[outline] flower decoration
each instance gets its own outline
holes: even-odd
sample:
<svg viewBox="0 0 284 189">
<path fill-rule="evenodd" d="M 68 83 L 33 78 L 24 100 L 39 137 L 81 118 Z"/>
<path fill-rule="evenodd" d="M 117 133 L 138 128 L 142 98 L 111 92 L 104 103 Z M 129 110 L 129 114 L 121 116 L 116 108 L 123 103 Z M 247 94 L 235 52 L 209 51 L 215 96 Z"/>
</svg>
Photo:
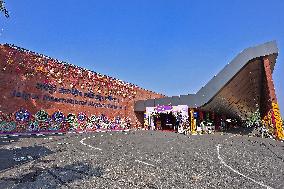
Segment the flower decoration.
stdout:
<svg viewBox="0 0 284 189">
<path fill-rule="evenodd" d="M 56 131 L 59 130 L 60 126 L 59 123 L 53 123 L 55 124 L 51 124 L 48 129 L 48 130 L 52 131 Z"/>
<path fill-rule="evenodd" d="M 67 122 L 70 123 L 74 123 L 76 120 L 76 115 L 71 113 L 70 112 L 67 116 Z"/>
<path fill-rule="evenodd" d="M 5 132 L 11 132 L 16 129 L 16 123 L 14 122 L 4 122 L 6 121 L 0 123 L 0 131 Z"/>
<path fill-rule="evenodd" d="M 99 118 L 101 119 L 99 120 L 106 121 L 107 119 L 107 117 L 103 114 L 101 114 Z"/>
<path fill-rule="evenodd" d="M 43 110 L 39 110 L 35 115 L 36 120 L 42 122 L 48 121 L 47 120 L 49 116 L 47 112 Z"/>
<path fill-rule="evenodd" d="M 81 130 L 85 130 L 87 125 L 83 123 L 79 124 L 78 125 Z"/>
<path fill-rule="evenodd" d="M 28 126 L 28 131 L 34 132 L 32 131 L 38 131 L 39 129 L 39 123 L 36 121 L 31 121 Z"/>
<path fill-rule="evenodd" d="M 82 112 L 80 113 L 79 113 L 77 117 L 79 122 L 84 122 L 87 118 L 86 114 Z"/>
<path fill-rule="evenodd" d="M 8 65 L 13 64 L 14 60 L 13 62 L 13 59 L 9 58 L 7 61 L 7 64 L 10 64 Z"/>
<path fill-rule="evenodd" d="M 63 122 L 65 118 L 63 113 L 59 111 L 55 112 L 52 116 L 52 119 L 57 123 L 62 123 Z"/>
<path fill-rule="evenodd" d="M 92 122 L 96 122 L 97 118 L 96 115 L 90 115 L 92 116 L 88 119 Z"/>
<path fill-rule="evenodd" d="M 95 124 L 91 123 L 93 122 L 88 122 L 86 125 L 86 129 L 94 129 L 95 128 Z"/>
<path fill-rule="evenodd" d="M 44 67 L 42 66 L 38 66 L 36 69 L 36 71 L 40 72 L 44 72 Z"/>
<path fill-rule="evenodd" d="M 48 117 L 46 121 L 44 123 L 48 125 L 52 124 L 53 123 L 53 119 L 49 117 Z M 64 116 L 64 115 L 63 114 L 63 116 Z M 63 121 L 64 121 L 64 120 L 63 119 Z"/>
<path fill-rule="evenodd" d="M 48 127 L 50 124 L 45 122 L 39 122 L 38 125 L 40 131 L 46 131 Z M 49 117 L 49 119 L 50 119 L 50 118 Z"/>
<path fill-rule="evenodd" d="M 6 120 L 7 120 L 7 115 L 0 111 L 0 122 L 2 122 Z"/>
<path fill-rule="evenodd" d="M 28 111 L 24 109 L 21 109 L 15 113 L 15 117 L 17 121 L 21 122 L 25 122 L 29 121 L 29 120 L 31 116 L 31 115 Z"/>
</svg>

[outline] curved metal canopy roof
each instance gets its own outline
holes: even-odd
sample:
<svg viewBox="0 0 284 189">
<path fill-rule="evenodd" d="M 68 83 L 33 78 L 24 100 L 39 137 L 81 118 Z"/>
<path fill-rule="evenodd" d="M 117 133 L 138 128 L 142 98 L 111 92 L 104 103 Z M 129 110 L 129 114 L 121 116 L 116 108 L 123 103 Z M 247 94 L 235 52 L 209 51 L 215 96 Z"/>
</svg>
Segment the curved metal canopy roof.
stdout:
<svg viewBox="0 0 284 189">
<path fill-rule="evenodd" d="M 192 108 L 199 108 L 206 111 L 213 111 L 217 113 L 224 114 L 234 117 L 245 119 L 249 115 L 255 111 L 261 103 L 262 96 L 264 95 L 262 91 L 265 75 L 263 68 L 263 57 L 268 57 L 273 71 L 278 53 L 276 41 L 272 41 L 253 47 L 247 48 L 240 53 L 215 76 L 203 87 L 195 94 L 182 95 L 157 99 L 150 99 L 142 101 L 136 101 L 134 109 L 136 111 L 145 111 L 146 107 L 153 107 L 159 105 L 187 105 Z"/>
</svg>

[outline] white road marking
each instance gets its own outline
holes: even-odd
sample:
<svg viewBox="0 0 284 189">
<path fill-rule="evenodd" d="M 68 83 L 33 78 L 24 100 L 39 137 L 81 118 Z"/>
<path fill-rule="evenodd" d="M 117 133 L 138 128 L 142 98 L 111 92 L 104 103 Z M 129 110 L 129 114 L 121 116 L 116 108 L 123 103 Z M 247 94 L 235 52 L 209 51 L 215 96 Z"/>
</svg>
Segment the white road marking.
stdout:
<svg viewBox="0 0 284 189">
<path fill-rule="evenodd" d="M 217 150 L 218 158 L 224 166 L 228 168 L 235 173 L 246 178 L 247 179 L 268 189 L 273 189 L 273 188 L 269 186 L 264 184 L 261 182 L 255 180 L 245 175 L 234 169 L 230 166 L 227 164 L 226 163 L 220 155 L 220 149 L 221 145 L 219 144 L 215 147 L 217 147 Z"/>
<path fill-rule="evenodd" d="M 86 140 L 86 138 L 84 138 L 79 142 L 82 144 L 89 147 L 90 148 L 98 150 L 102 150 L 103 149 L 99 148 L 89 145 L 85 143 L 84 144 L 84 140 Z"/>
<path fill-rule="evenodd" d="M 154 165 L 149 163 L 138 160 L 135 160 L 135 162 L 138 162 L 149 166 L 156 167 Z"/>
<path fill-rule="evenodd" d="M 15 158 L 13 158 L 13 160 L 18 162 L 22 161 L 33 160 L 33 157 L 32 157 L 28 155 L 29 156 L 23 156 Z"/>
</svg>

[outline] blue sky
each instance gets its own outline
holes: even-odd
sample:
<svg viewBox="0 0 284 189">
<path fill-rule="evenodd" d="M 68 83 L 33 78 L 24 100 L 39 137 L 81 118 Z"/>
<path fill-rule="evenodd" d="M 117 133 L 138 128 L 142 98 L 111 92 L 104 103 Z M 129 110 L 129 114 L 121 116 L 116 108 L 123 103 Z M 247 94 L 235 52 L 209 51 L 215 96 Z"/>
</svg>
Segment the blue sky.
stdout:
<svg viewBox="0 0 284 189">
<path fill-rule="evenodd" d="M 0 21 L 0 43 L 10 43 L 80 66 L 136 84 L 144 88 L 168 95 L 174 95 L 195 93 L 204 85 L 241 51 L 245 48 L 273 40 L 277 40 L 280 51 L 274 74 L 275 86 L 281 110 L 284 114 L 284 76 L 283 72 L 284 64 L 284 27 L 283 23 L 284 17 L 284 0 L 272 0 L 268 1 L 260 0 L 218 0 L 214 1 L 208 0 L 114 0 L 88 0 L 84 1 L 72 0 L 23 0 L 19 1 L 7 0 L 6 6 L 10 11 L 10 19 L 1 16 Z"/>
</svg>

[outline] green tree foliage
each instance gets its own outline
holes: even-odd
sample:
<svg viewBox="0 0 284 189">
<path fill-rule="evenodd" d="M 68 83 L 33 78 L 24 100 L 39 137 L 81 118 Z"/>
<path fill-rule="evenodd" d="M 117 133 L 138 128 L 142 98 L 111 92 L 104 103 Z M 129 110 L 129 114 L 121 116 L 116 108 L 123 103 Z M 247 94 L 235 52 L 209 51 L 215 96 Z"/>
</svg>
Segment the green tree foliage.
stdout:
<svg viewBox="0 0 284 189">
<path fill-rule="evenodd" d="M 261 118 L 259 109 L 257 109 L 251 116 L 247 118 L 246 122 L 246 126 L 248 127 L 259 126 L 261 125 Z"/>
<path fill-rule="evenodd" d="M 4 0 L 0 0 L 0 10 L 5 16 L 6 17 L 8 18 L 9 17 L 9 13 L 5 6 L 5 4 Z"/>
</svg>

